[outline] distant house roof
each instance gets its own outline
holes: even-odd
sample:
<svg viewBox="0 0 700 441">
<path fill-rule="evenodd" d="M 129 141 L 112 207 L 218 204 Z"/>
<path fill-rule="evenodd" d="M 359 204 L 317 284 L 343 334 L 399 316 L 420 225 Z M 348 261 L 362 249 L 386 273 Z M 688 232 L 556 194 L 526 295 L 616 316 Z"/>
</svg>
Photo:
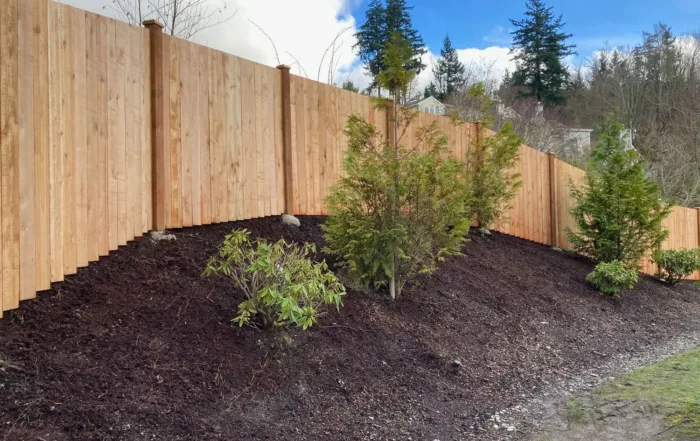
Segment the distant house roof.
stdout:
<svg viewBox="0 0 700 441">
<path fill-rule="evenodd" d="M 436 98 L 431 96 L 420 100 L 417 100 L 413 102 L 408 104 L 408 107 L 412 108 L 421 107 L 436 106 L 436 105 L 440 106 L 445 107 L 445 104 L 441 102 L 437 99 Z"/>
</svg>

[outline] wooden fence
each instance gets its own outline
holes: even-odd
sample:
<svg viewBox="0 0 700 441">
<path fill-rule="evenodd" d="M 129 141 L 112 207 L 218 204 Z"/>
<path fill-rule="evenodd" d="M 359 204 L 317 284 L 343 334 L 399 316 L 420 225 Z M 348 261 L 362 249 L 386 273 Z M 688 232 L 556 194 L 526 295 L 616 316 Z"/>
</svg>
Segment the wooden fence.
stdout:
<svg viewBox="0 0 700 441">
<path fill-rule="evenodd" d="M 341 170 L 347 142 L 343 129 L 349 115 L 359 114 L 376 125 L 383 134 L 392 136 L 390 112 L 376 109 L 368 97 L 290 74 L 288 67 L 272 68 L 162 34 L 162 27 L 153 21 L 140 28 L 47 0 L 0 0 L 0 314 L 83 267 L 152 229 L 176 228 L 276 215 L 285 212 L 297 214 L 325 214 L 324 199 Z M 496 226 L 499 231 L 544 244 L 568 248 L 563 228 L 572 226 L 568 181 L 579 182 L 585 172 L 523 144 L 517 168 L 524 181 L 506 221 Z M 434 122 L 447 137 L 452 155 L 464 158 L 470 148 L 478 148 L 476 123 L 455 125 L 446 117 L 421 113 L 401 140 L 406 148 L 415 147 L 415 128 Z M 665 248 L 693 248 L 699 245 L 700 210 L 677 206 L 666 223 L 671 232 Z M 655 268 L 646 261 L 644 271 L 654 274 Z"/>
</svg>

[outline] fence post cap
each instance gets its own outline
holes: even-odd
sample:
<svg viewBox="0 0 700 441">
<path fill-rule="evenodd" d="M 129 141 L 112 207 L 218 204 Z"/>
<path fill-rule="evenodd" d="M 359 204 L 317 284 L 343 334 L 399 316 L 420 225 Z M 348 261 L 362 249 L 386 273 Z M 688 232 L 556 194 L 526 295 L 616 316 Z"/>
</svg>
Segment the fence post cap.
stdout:
<svg viewBox="0 0 700 441">
<path fill-rule="evenodd" d="M 546 154 L 552 156 L 556 156 L 556 153 L 554 152 L 548 151 L 550 152 L 546 152 Z"/>
<path fill-rule="evenodd" d="M 291 70 L 291 67 L 289 65 L 281 64 L 275 67 L 278 69 L 285 70 Z"/>
<path fill-rule="evenodd" d="M 146 20 L 142 23 L 144 27 L 151 29 L 160 29 L 160 30 L 164 29 L 164 25 L 158 21 L 154 19 L 148 19 L 150 20 Z"/>
</svg>

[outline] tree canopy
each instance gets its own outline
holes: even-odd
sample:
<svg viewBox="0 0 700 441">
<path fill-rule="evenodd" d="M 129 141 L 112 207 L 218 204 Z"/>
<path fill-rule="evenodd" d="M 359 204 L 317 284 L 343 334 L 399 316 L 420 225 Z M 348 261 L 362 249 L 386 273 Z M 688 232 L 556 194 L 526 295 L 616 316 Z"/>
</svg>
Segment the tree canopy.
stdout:
<svg viewBox="0 0 700 441">
<path fill-rule="evenodd" d="M 569 78 L 569 74 L 562 62 L 564 57 L 574 54 L 575 45 L 567 44 L 567 40 L 573 35 L 562 32 L 564 25 L 563 16 L 555 17 L 552 11 L 552 7 L 548 7 L 540 0 L 530 0 L 526 7 L 525 17 L 521 20 L 510 20 L 515 28 L 511 53 L 516 63 L 516 69 L 512 76 L 512 85 L 520 88 L 519 97 L 534 97 L 545 105 L 555 105 L 565 103 L 565 91 Z"/>
</svg>

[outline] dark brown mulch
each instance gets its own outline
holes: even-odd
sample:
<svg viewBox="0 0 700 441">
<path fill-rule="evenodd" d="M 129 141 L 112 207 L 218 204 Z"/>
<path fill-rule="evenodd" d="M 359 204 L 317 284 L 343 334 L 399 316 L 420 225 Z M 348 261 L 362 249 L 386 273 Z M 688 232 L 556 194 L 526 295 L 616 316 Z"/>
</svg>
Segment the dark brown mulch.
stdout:
<svg viewBox="0 0 700 441">
<path fill-rule="evenodd" d="M 286 335 L 237 328 L 230 321 L 242 296 L 221 280 L 199 278 L 203 265 L 227 231 L 242 225 L 261 237 L 321 243 L 320 218 L 303 218 L 301 231 L 283 225 L 273 218 L 175 231 L 177 241 L 155 243 L 144 237 L 83 270 L 0 320 L 0 360 L 15 367 L 0 367 L 0 440 L 264 440 L 477 439 L 480 418 L 487 412 L 514 404 L 561 376 L 603 363 L 611 354 L 636 352 L 700 328 L 700 292 L 688 283 L 672 289 L 645 277 L 634 292 L 626 293 L 622 304 L 603 299 L 584 282 L 590 263 L 530 242 L 498 234 L 490 239 L 476 239 L 465 248 L 465 255 L 446 261 L 436 275 L 405 291 L 405 297 L 393 304 L 381 293 L 350 292 L 340 313 L 333 312 L 308 333 L 293 331 Z M 462 369 L 455 369 L 453 360 L 461 360 Z"/>
</svg>

